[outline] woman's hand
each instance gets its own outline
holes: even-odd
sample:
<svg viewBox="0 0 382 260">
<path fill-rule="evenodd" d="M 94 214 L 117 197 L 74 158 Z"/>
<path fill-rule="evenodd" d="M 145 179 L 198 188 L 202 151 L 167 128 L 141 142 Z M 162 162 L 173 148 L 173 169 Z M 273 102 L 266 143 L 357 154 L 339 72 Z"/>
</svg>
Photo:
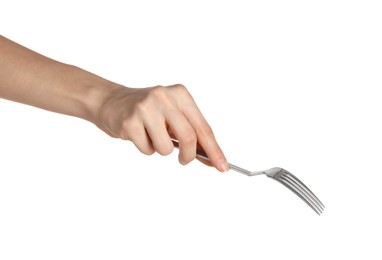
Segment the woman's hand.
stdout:
<svg viewBox="0 0 382 260">
<path fill-rule="evenodd" d="M 148 155 L 157 152 L 162 155 L 168 155 L 173 151 L 174 147 L 171 139 L 173 138 L 179 141 L 179 163 L 186 164 L 193 160 L 196 156 L 196 151 L 197 147 L 203 149 L 206 153 L 211 161 L 212 165 L 220 171 L 228 171 L 228 165 L 223 153 L 215 139 L 211 128 L 201 113 L 192 97 L 183 85 L 174 85 L 166 87 L 159 86 L 141 89 L 135 88 L 128 88 L 121 86 L 114 89 L 105 99 L 100 106 L 94 123 L 101 129 L 111 136 L 132 141 L 141 152 Z"/>
<path fill-rule="evenodd" d="M 44 109 L 85 119 L 92 122 L 111 136 L 132 141 L 140 151 L 146 154 L 151 154 L 156 151 L 164 156 L 171 153 L 174 148 L 170 138 L 178 139 L 180 148 L 179 161 L 185 165 L 195 158 L 197 146 L 205 151 L 214 166 L 221 171 L 228 171 L 228 164 L 222 152 L 215 139 L 211 129 L 202 115 L 191 96 L 183 85 L 139 89 L 127 88 L 100 77 L 77 67 L 61 63 L 34 52 L 0 35 L 0 97 Z"/>
</svg>

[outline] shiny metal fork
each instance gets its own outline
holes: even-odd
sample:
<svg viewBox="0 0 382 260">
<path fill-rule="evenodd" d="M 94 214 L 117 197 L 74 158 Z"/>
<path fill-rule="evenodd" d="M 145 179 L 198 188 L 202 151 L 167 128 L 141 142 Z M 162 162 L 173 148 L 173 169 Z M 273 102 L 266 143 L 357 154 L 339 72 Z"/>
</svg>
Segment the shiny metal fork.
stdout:
<svg viewBox="0 0 382 260">
<path fill-rule="evenodd" d="M 293 192 L 299 197 L 319 215 L 323 213 L 325 207 L 315 194 L 302 182 L 295 176 L 288 171 L 282 168 L 278 167 L 271 168 L 267 170 L 263 171 L 250 171 L 229 163 L 230 169 L 241 173 L 248 176 L 265 175 L 277 181 L 282 184 Z M 210 161 L 208 157 L 203 151 L 197 150 L 197 157 Z M 177 141 L 173 140 L 174 147 L 179 148 L 179 144 Z"/>
</svg>

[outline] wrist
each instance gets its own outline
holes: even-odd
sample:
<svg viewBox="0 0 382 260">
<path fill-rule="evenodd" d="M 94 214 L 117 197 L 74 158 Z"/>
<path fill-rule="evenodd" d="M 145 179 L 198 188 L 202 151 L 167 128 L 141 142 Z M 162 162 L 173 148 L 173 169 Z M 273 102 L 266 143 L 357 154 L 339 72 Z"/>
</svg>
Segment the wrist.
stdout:
<svg viewBox="0 0 382 260">
<path fill-rule="evenodd" d="M 89 91 L 86 99 L 84 99 L 84 105 L 86 108 L 86 112 L 83 118 L 84 119 L 98 126 L 99 126 L 100 122 L 100 114 L 103 107 L 107 102 L 114 94 L 122 89 L 126 88 L 126 87 L 104 79 L 100 79 L 93 81 L 89 86 Z"/>
</svg>

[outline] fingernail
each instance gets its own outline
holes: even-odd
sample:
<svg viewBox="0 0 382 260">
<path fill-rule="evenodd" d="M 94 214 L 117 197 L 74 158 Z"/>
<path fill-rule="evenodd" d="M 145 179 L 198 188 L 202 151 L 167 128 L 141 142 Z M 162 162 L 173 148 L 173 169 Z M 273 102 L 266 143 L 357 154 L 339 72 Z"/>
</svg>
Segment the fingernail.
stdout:
<svg viewBox="0 0 382 260">
<path fill-rule="evenodd" d="M 221 162 L 220 160 L 219 166 L 220 170 L 224 172 L 226 172 L 230 169 L 229 168 L 228 164 L 226 160 L 222 160 Z"/>
</svg>

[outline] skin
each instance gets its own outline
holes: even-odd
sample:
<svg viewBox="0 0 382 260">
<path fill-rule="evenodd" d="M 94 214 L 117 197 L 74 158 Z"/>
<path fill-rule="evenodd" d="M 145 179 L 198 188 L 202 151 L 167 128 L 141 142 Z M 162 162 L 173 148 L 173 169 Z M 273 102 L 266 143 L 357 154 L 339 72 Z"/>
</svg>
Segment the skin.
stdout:
<svg viewBox="0 0 382 260">
<path fill-rule="evenodd" d="M 196 156 L 196 149 L 203 149 L 211 160 L 210 165 L 223 172 L 228 170 L 227 161 L 215 138 L 211 128 L 201 113 L 191 95 L 183 85 L 159 86 L 144 88 L 129 88 L 102 78 L 80 68 L 53 60 L 26 48 L 0 35 L 0 98 L 22 103 L 59 113 L 74 116 L 91 122 L 112 137 L 119 138 L 133 142 L 140 152 L 150 155 L 156 152 L 162 155 L 169 155 L 174 149 L 171 139 L 179 140 L 179 162 L 184 165 L 192 161 Z"/>
</svg>

